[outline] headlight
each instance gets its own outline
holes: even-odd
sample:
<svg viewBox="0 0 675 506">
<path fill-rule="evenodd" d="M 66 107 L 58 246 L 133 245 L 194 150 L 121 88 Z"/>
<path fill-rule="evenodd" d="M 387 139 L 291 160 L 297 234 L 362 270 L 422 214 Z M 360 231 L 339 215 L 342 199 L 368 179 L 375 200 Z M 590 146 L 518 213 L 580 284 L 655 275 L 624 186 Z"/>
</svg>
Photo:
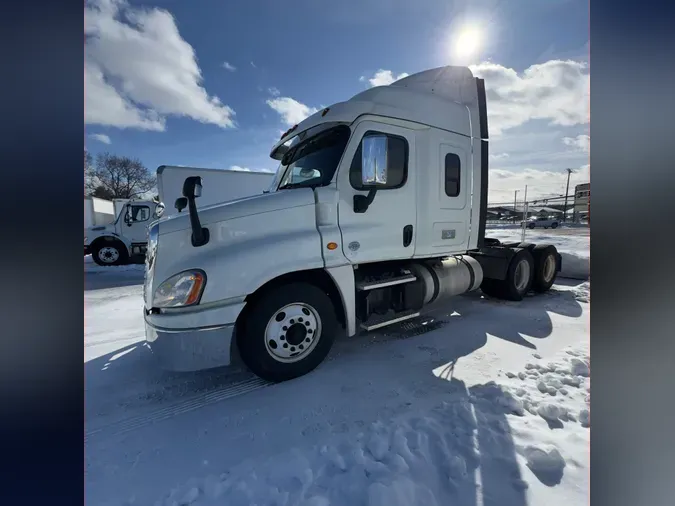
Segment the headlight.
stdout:
<svg viewBox="0 0 675 506">
<path fill-rule="evenodd" d="M 199 270 L 188 270 L 180 273 L 171 277 L 158 286 L 154 294 L 153 301 L 153 306 L 158 307 L 183 307 L 193 305 L 198 303 L 201 297 L 206 281 L 206 277 L 204 272 Z"/>
</svg>

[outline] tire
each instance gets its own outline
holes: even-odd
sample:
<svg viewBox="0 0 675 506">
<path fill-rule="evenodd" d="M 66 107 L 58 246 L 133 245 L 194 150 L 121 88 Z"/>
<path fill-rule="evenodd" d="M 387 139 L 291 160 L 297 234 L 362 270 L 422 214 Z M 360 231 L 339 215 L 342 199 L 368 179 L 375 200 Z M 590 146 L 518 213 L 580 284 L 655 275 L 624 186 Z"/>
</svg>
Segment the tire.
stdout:
<svg viewBox="0 0 675 506">
<path fill-rule="evenodd" d="M 521 301 L 531 289 L 533 284 L 535 268 L 534 260 L 532 254 L 526 249 L 518 249 L 516 253 L 511 259 L 505 280 L 484 279 L 481 288 L 484 293 L 489 296 L 501 299 L 513 301 Z M 525 276 L 524 280 L 521 276 Z"/>
<path fill-rule="evenodd" d="M 335 339 L 338 325 L 332 301 L 325 292 L 313 285 L 306 283 L 293 283 L 272 289 L 253 301 L 243 320 L 243 331 L 237 340 L 241 357 L 246 366 L 256 375 L 270 382 L 281 382 L 305 375 L 315 369 L 327 356 Z"/>
<path fill-rule="evenodd" d="M 558 227 L 558 223 L 556 222 L 554 222 L 551 226 L 551 228 L 556 229 Z"/>
<path fill-rule="evenodd" d="M 493 279 L 484 278 L 481 284 L 480 288 L 482 292 L 486 295 L 490 297 L 497 298 L 501 298 L 501 292 L 499 288 L 501 281 Z"/>
<path fill-rule="evenodd" d="M 103 240 L 94 244 L 91 249 L 92 258 L 97 265 L 104 266 L 114 266 L 125 265 L 129 260 L 127 250 L 125 245 L 119 241 L 107 241 Z"/>
<path fill-rule="evenodd" d="M 534 229 L 536 225 L 534 223 L 530 223 L 529 225 L 528 223 L 528 228 L 530 229 Z"/>
<path fill-rule="evenodd" d="M 533 248 L 532 254 L 534 261 L 534 276 L 532 288 L 536 293 L 543 293 L 549 290 L 556 280 L 557 274 L 557 251 L 555 247 L 551 245 L 538 245 Z"/>
</svg>

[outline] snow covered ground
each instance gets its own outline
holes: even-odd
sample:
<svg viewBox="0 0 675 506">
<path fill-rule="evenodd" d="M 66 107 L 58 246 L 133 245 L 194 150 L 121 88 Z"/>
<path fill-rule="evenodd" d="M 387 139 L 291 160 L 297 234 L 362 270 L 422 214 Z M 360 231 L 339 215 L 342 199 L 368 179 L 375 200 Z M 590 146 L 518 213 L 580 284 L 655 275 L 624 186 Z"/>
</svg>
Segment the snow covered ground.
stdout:
<svg viewBox="0 0 675 506">
<path fill-rule="evenodd" d="M 101 269 L 85 261 L 85 494 L 90 505 L 292 505 L 322 506 L 383 505 L 435 505 L 506 506 L 583 504 L 588 501 L 590 392 L 589 346 L 590 283 L 561 279 L 550 293 L 515 303 L 487 299 L 478 291 L 429 310 L 420 321 L 336 342 L 327 361 L 310 375 L 276 386 L 257 379 L 241 367 L 189 374 L 161 372 L 143 343 L 142 266 Z M 584 240 L 541 231 L 555 244 L 582 258 Z M 505 240 L 520 240 L 513 232 L 503 230 L 488 235 Z M 525 240 L 540 241 L 530 230 Z"/>
</svg>

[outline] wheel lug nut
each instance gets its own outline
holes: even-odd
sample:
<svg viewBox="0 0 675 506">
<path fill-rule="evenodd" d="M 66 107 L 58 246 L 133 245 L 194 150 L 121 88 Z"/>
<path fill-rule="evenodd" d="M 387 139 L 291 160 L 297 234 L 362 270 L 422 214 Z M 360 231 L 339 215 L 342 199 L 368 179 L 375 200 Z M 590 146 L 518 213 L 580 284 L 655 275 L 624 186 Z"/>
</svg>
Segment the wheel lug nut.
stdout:
<svg viewBox="0 0 675 506">
<path fill-rule="evenodd" d="M 296 323 L 295 322 L 294 319 L 291 319 L 289 323 L 292 324 Z"/>
</svg>

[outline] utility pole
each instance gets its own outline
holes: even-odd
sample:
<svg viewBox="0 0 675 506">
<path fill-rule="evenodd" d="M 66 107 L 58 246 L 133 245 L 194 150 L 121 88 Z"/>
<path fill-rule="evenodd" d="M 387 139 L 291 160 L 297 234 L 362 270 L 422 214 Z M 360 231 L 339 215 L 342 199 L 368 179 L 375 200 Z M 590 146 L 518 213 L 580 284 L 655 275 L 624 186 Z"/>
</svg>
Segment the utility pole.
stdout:
<svg viewBox="0 0 675 506">
<path fill-rule="evenodd" d="M 573 170 L 569 168 L 566 169 L 567 173 L 567 186 L 566 188 L 565 197 L 563 215 L 563 222 L 566 222 L 566 217 L 567 207 L 569 188 L 569 183 L 571 174 Z"/>
<path fill-rule="evenodd" d="M 517 194 L 519 191 L 520 190 L 515 190 L 514 195 L 514 225 L 516 222 L 516 218 L 517 206 L 516 208 L 517 202 Z"/>
<path fill-rule="evenodd" d="M 522 228 L 521 235 L 521 242 L 524 242 L 525 240 L 526 227 L 526 223 L 528 219 L 528 213 L 527 190 L 527 184 L 525 187 L 524 200 L 523 219 L 521 227 Z"/>
</svg>

